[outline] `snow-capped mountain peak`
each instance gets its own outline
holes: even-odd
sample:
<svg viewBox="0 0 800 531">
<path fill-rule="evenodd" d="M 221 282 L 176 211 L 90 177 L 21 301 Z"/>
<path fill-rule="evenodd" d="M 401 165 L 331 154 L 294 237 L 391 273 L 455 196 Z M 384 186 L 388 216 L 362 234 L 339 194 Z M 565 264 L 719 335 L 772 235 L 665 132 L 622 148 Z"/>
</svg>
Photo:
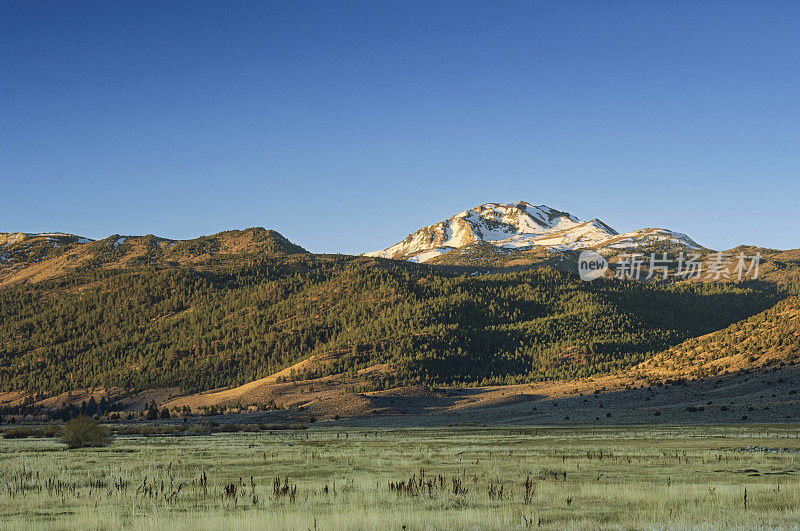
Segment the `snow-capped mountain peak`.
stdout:
<svg viewBox="0 0 800 531">
<path fill-rule="evenodd" d="M 523 250 L 539 246 L 562 251 L 606 247 L 606 241 L 610 245 L 609 249 L 620 249 L 633 245 L 639 240 L 665 240 L 695 248 L 700 247 L 688 236 L 663 229 L 645 229 L 621 235 L 615 230 L 598 219 L 584 221 L 568 213 L 543 205 L 535 206 L 522 201 L 514 203 L 486 203 L 461 212 L 452 217 L 429 226 L 423 227 L 396 244 L 384 250 L 364 253 L 369 256 L 424 262 L 455 249 L 478 243 L 486 243 L 505 250 Z"/>
</svg>

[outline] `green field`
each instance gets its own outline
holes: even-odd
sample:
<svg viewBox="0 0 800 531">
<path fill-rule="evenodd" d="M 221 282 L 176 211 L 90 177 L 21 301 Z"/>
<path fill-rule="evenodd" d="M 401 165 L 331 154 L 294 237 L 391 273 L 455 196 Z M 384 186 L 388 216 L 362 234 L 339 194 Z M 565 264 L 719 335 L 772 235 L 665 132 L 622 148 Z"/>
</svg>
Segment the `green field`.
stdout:
<svg viewBox="0 0 800 531">
<path fill-rule="evenodd" d="M 481 429 L 462 427 L 432 429 L 372 430 L 323 429 L 169 437 L 120 436 L 107 448 L 68 450 L 54 439 L 0 439 L 0 528 L 170 528 L 174 529 L 271 528 L 312 529 L 461 529 L 599 527 L 797 527 L 800 520 L 800 452 L 740 451 L 750 445 L 800 451 L 800 427 L 792 425 L 744 426 Z"/>
</svg>

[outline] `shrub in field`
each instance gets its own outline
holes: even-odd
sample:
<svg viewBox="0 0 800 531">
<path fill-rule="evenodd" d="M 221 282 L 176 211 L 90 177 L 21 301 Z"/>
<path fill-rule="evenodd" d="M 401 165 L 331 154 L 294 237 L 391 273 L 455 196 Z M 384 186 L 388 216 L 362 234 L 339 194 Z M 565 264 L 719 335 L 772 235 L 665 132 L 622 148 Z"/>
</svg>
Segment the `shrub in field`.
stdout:
<svg viewBox="0 0 800 531">
<path fill-rule="evenodd" d="M 211 428 L 200 424 L 197 424 L 190 427 L 185 433 L 187 435 L 211 435 Z"/>
<path fill-rule="evenodd" d="M 8 439 L 33 437 L 44 438 L 54 438 L 60 436 L 62 427 L 53 425 L 46 425 L 44 426 L 20 426 L 9 428 L 2 432 L 4 438 Z"/>
<path fill-rule="evenodd" d="M 28 428 L 23 426 L 18 426 L 20 427 L 15 427 L 6 429 L 3 433 L 3 437 L 7 439 L 20 438 L 24 438 L 32 436 L 33 432 Z"/>
<path fill-rule="evenodd" d="M 106 431 L 105 427 L 95 421 L 85 417 L 77 417 L 67 422 L 62 431 L 62 441 L 71 448 L 104 446 L 109 444 L 111 440 Z"/>
<path fill-rule="evenodd" d="M 40 428 L 35 436 L 50 438 L 56 438 L 61 436 L 62 431 L 62 427 L 57 425 L 47 425 Z"/>
</svg>

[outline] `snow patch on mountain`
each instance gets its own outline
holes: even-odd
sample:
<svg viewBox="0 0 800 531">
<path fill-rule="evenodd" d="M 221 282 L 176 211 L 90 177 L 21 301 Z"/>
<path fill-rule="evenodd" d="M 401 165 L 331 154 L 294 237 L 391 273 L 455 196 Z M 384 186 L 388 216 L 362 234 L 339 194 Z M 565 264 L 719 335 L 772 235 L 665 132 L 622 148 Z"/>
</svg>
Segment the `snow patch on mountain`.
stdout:
<svg viewBox="0 0 800 531">
<path fill-rule="evenodd" d="M 419 254 L 412 257 L 408 259 L 408 261 L 418 263 L 424 262 L 453 250 L 453 248 L 437 248 Z"/>
<path fill-rule="evenodd" d="M 38 233 L 27 233 L 17 232 L 15 233 L 0 233 L 0 246 L 7 247 L 23 242 L 28 246 L 32 245 L 34 239 L 43 238 L 49 243 L 53 244 L 61 239 L 69 239 L 76 238 L 78 243 L 86 243 L 94 241 L 90 239 L 60 232 Z"/>
<path fill-rule="evenodd" d="M 658 228 L 647 228 L 639 230 L 621 234 L 606 243 L 604 246 L 613 249 L 631 249 L 640 247 L 644 245 L 668 244 L 685 247 L 690 250 L 698 250 L 703 248 L 698 243 L 685 234 L 664 229 Z"/>
</svg>

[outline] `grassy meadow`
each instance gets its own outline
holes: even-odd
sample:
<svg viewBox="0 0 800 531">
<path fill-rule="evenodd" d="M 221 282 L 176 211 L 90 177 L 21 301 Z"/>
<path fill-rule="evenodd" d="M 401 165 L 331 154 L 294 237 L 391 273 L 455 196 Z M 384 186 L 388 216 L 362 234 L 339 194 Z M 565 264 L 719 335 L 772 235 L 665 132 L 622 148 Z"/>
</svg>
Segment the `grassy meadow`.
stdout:
<svg viewBox="0 0 800 531">
<path fill-rule="evenodd" d="M 800 428 L 793 425 L 752 426 L 557 428 L 502 429 L 461 427 L 430 429 L 321 429 L 185 436 L 118 436 L 109 447 L 69 450 L 54 439 L 0 439 L 0 529 L 61 529 L 164 528 L 176 529 L 267 528 L 312 529 L 479 529 L 539 528 L 798 527 L 800 520 L 800 452 L 741 451 L 749 446 L 800 450 Z"/>
</svg>

